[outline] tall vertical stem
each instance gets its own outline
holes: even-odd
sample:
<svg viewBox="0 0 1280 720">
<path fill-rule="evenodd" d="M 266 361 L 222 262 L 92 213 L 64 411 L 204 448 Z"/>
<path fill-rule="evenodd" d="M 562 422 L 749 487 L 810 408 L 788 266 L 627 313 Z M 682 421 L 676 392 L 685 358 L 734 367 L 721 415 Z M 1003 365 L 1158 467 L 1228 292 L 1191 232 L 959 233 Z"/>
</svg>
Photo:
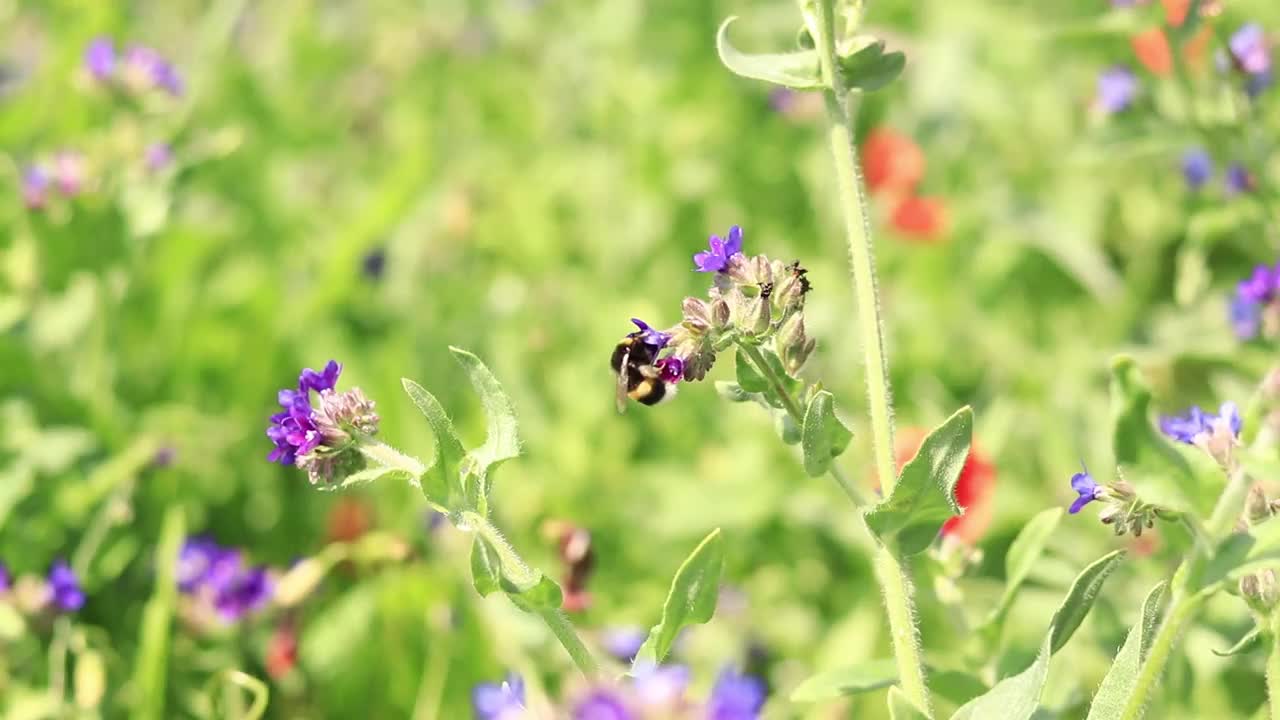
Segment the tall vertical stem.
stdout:
<svg viewBox="0 0 1280 720">
<path fill-rule="evenodd" d="M 1280 631 L 1280 615 L 1273 614 L 1269 621 L 1269 632 L 1263 634 L 1269 644 L 1265 675 L 1268 695 L 1269 713 L 1267 717 L 1271 720 L 1280 720 Z"/>
<path fill-rule="evenodd" d="M 878 477 L 885 494 L 890 493 L 896 480 L 890 383 L 880 312 L 869 215 L 854 146 L 854 126 L 850 91 L 837 65 L 834 0 L 819 0 L 813 8 L 817 12 L 810 27 L 818 48 L 822 74 L 827 88 L 825 100 L 830 126 L 828 137 L 834 161 L 840 205 L 844 214 L 852 280 L 857 304 L 858 329 L 864 356 L 870 423 Z M 882 589 L 902 691 L 917 707 L 932 717 L 915 623 L 911 584 L 900 561 L 883 545 L 875 550 L 874 565 Z"/>
</svg>

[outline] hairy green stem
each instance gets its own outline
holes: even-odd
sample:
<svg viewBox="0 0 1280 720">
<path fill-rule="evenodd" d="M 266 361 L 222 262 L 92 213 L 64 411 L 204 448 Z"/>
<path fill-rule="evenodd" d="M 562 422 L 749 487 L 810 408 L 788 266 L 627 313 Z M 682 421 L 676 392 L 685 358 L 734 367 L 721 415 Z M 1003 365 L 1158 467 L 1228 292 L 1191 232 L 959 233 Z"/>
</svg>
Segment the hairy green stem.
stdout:
<svg viewBox="0 0 1280 720">
<path fill-rule="evenodd" d="M 738 342 L 738 347 L 748 358 L 758 371 L 771 385 L 783 404 L 784 408 L 799 427 L 803 427 L 804 413 L 796 399 L 792 396 L 785 384 L 766 360 L 758 348 L 747 343 Z M 857 488 L 845 475 L 837 463 L 832 462 L 828 472 L 838 485 L 858 508 L 865 505 L 865 499 Z"/>
<path fill-rule="evenodd" d="M 1266 664 L 1266 682 L 1268 695 L 1269 711 L 1268 717 L 1272 720 L 1280 720 L 1280 614 L 1273 613 L 1269 621 L 1269 632 L 1265 634 L 1270 644 L 1268 658 Z"/>
<path fill-rule="evenodd" d="M 823 79 L 827 87 L 825 98 L 830 127 L 828 136 L 836 173 L 839 202 L 844 215 L 852 281 L 857 303 L 858 330 L 863 351 L 870 421 L 877 473 L 885 495 L 890 494 L 896 481 L 893 433 L 891 392 L 875 272 L 873 247 L 868 208 L 855 152 L 852 96 L 839 67 L 836 49 L 834 0 L 820 0 L 813 7 L 816 14 L 810 26 L 819 54 Z M 901 688 L 906 696 L 930 718 L 932 713 L 915 623 L 911 584 L 900 562 L 886 547 L 875 549 L 874 563 L 884 598 Z"/>
</svg>

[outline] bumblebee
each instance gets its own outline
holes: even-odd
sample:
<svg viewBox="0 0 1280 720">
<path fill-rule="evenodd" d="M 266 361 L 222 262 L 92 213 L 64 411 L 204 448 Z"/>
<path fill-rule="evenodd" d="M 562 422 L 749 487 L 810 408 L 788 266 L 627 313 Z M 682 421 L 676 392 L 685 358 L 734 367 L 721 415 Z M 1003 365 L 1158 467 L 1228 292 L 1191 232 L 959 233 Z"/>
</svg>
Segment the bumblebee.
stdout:
<svg viewBox="0 0 1280 720">
<path fill-rule="evenodd" d="M 628 398 L 645 405 L 656 405 L 675 396 L 676 385 L 663 379 L 661 369 L 656 364 L 660 347 L 643 341 L 644 331 L 629 333 L 616 346 L 611 357 L 611 366 L 616 376 L 616 400 L 619 413 L 626 412 Z"/>
</svg>

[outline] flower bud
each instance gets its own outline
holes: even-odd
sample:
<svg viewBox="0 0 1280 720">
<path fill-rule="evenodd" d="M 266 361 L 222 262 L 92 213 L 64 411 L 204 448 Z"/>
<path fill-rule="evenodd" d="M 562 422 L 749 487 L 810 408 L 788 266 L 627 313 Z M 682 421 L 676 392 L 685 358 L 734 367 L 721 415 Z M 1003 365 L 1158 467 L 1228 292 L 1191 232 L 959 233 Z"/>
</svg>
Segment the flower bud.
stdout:
<svg viewBox="0 0 1280 720">
<path fill-rule="evenodd" d="M 1266 496 L 1265 492 L 1260 484 L 1255 484 L 1250 489 L 1245 502 L 1245 517 L 1249 525 L 1256 525 L 1270 518 L 1273 514 L 1271 505 Z"/>
<path fill-rule="evenodd" d="M 329 569 L 329 564 L 316 557 L 308 557 L 302 559 L 280 577 L 276 584 L 274 596 L 275 603 L 283 607 L 292 607 L 300 603 L 309 596 L 324 578 Z"/>
<path fill-rule="evenodd" d="M 730 322 L 731 317 L 729 304 L 722 298 L 716 298 L 711 305 L 711 313 L 714 326 L 718 329 L 726 327 Z"/>
<path fill-rule="evenodd" d="M 712 323 L 710 306 L 702 299 L 691 297 L 686 297 L 683 302 L 682 307 L 684 324 L 692 330 L 698 332 L 705 332 L 711 327 Z"/>
<path fill-rule="evenodd" d="M 1123 516 L 1123 510 L 1116 506 L 1108 506 L 1098 514 L 1099 520 L 1104 524 L 1113 524 Z"/>
<path fill-rule="evenodd" d="M 743 329 L 747 332 L 754 335 L 763 335 L 769 330 L 771 322 L 771 304 L 767 296 L 762 294 L 750 301 L 747 323 Z"/>
</svg>

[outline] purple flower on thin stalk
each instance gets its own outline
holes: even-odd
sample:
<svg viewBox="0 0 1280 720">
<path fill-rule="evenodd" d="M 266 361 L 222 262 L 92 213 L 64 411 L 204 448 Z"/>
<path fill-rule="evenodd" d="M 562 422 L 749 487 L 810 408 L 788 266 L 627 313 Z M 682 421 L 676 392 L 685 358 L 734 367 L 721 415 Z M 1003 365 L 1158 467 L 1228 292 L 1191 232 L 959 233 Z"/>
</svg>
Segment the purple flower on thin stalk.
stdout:
<svg viewBox="0 0 1280 720">
<path fill-rule="evenodd" d="M 1076 514 L 1089 503 L 1099 499 L 1100 488 L 1082 462 L 1082 472 L 1074 474 L 1071 479 L 1071 486 L 1078 496 L 1069 508 L 1069 513 Z"/>
<path fill-rule="evenodd" d="M 696 253 L 693 257 L 697 272 L 719 272 L 725 270 L 733 256 L 740 254 L 743 246 L 743 234 L 740 226 L 734 225 L 730 229 L 725 240 L 715 235 L 710 237 L 708 251 Z"/>
<path fill-rule="evenodd" d="M 116 52 L 113 42 L 108 37 L 97 37 L 86 48 L 84 55 L 84 67 L 91 77 L 98 81 L 106 81 L 114 73 L 116 61 Z"/>
<path fill-rule="evenodd" d="M 53 604 L 60 610 L 64 612 L 73 612 L 82 608 L 85 602 L 85 595 L 74 572 L 66 562 L 60 559 L 53 563 L 50 569 L 47 581 L 50 598 Z"/>
<path fill-rule="evenodd" d="M 1211 178 L 1213 174 L 1213 161 L 1203 149 L 1195 148 L 1184 153 L 1181 164 L 1184 177 L 1189 187 L 1194 190 L 1202 188 Z"/>
<path fill-rule="evenodd" d="M 1130 107 L 1138 91 L 1138 82 L 1132 71 L 1124 65 L 1117 65 L 1101 73 L 1097 80 L 1097 90 L 1096 103 L 1105 112 L 1111 114 L 1122 111 Z"/>
<path fill-rule="evenodd" d="M 523 678 L 514 673 L 509 673 L 501 684 L 493 683 L 482 683 L 475 686 L 472 692 L 472 704 L 477 720 L 516 720 L 524 715 L 525 691 Z"/>
<path fill-rule="evenodd" d="M 738 673 L 730 667 L 721 672 L 713 688 L 707 706 L 707 720 L 754 720 L 758 718 L 766 698 L 766 687 L 763 681 L 756 677 Z"/>
<path fill-rule="evenodd" d="M 598 689 L 577 703 L 574 708 L 572 716 L 573 720 L 636 720 L 637 716 L 631 711 L 617 694 L 604 689 Z"/>
<path fill-rule="evenodd" d="M 24 205 L 29 209 L 41 209 L 46 205 L 49 187 L 52 183 L 50 176 L 44 169 L 33 164 L 25 170 L 22 177 L 21 189 Z"/>
</svg>

